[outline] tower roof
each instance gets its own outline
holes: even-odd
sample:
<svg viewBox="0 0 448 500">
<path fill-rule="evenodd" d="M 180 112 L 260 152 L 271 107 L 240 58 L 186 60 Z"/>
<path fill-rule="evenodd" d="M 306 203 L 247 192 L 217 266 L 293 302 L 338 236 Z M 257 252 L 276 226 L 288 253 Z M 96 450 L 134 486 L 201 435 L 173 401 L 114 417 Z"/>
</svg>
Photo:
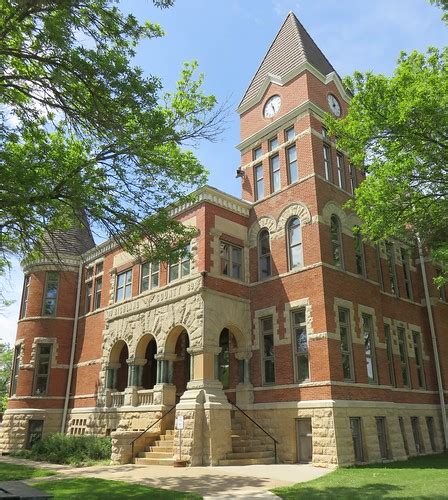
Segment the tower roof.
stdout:
<svg viewBox="0 0 448 500">
<path fill-rule="evenodd" d="M 291 71 L 303 63 L 307 62 L 325 76 L 335 71 L 333 67 L 297 18 L 293 12 L 289 12 L 286 18 L 253 78 L 239 106 L 243 106 L 249 101 L 256 96 L 266 78 L 270 75 L 274 75 L 282 79 Z"/>
</svg>

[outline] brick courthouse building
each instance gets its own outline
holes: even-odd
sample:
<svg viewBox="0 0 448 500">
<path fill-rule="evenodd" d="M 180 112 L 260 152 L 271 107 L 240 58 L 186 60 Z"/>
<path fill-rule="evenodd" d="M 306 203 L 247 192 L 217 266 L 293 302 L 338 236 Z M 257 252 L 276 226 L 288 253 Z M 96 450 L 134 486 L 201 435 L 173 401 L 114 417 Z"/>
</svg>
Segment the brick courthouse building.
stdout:
<svg viewBox="0 0 448 500">
<path fill-rule="evenodd" d="M 438 268 L 425 258 L 430 301 L 426 300 L 418 251 L 396 241 L 374 246 L 362 242 L 354 229 L 360 221 L 342 208 L 363 178 L 326 133 L 321 121 L 327 111 L 344 117 L 349 99 L 336 72 L 295 16 L 290 12 L 262 62 L 238 107 L 241 123 L 241 200 L 208 186 L 200 190 L 196 203 L 176 208 L 172 215 L 198 231 L 190 244 L 190 258 L 160 264 L 141 262 L 109 241 L 96 246 L 87 231 L 73 230 L 58 242 L 64 269 L 44 260 L 24 264 L 25 282 L 17 336 L 10 402 L 0 432 L 0 449 L 5 452 L 26 446 L 41 436 L 60 431 L 75 434 L 113 435 L 113 459 L 125 462 L 135 458 L 142 463 L 171 463 L 180 431 L 174 429 L 174 416 L 184 416 L 183 457 L 193 465 L 274 462 L 274 437 L 280 462 L 310 461 L 322 465 L 400 459 L 419 453 L 442 451 L 445 447 L 440 387 L 448 389 L 448 306 L 445 288 L 437 291 L 432 282 Z M 132 451 L 131 441 L 175 405 L 175 409 L 134 442 Z M 436 351 L 431 337 L 430 313 L 433 317 Z M 436 378 L 439 352 L 441 382 Z"/>
</svg>

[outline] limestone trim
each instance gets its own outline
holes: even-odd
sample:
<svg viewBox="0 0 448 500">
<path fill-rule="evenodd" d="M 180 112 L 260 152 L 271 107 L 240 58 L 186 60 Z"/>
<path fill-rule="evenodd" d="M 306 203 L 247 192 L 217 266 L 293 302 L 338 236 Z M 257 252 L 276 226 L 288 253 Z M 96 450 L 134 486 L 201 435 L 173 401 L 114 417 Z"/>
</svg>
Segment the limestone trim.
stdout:
<svg viewBox="0 0 448 500">
<path fill-rule="evenodd" d="M 315 340 L 330 339 L 340 341 L 340 335 L 339 333 L 329 332 L 319 332 L 317 333 L 313 333 L 307 336 L 310 341 Z"/>
<path fill-rule="evenodd" d="M 311 303 L 308 297 L 289 302 L 285 304 L 284 312 L 284 316 L 285 334 L 284 338 L 279 340 L 278 344 L 290 344 L 292 341 L 292 323 L 291 319 L 292 313 L 296 310 L 304 308 L 305 310 L 305 316 L 307 336 L 308 340 L 314 332 L 313 327 L 312 308 Z"/>
<path fill-rule="evenodd" d="M 358 314 L 360 329 L 360 334 L 362 341 L 362 328 L 363 322 L 362 317 L 363 313 L 372 317 L 372 323 L 374 338 L 374 349 L 379 348 L 386 349 L 386 345 L 385 342 L 380 342 L 378 332 L 378 325 L 377 321 L 376 312 L 374 308 L 360 304 L 358 304 Z"/>
<path fill-rule="evenodd" d="M 331 224 L 331 219 L 332 215 L 336 215 L 339 219 L 341 224 L 341 232 L 348 236 L 353 237 L 353 226 L 352 222 L 353 218 L 352 214 L 347 214 L 344 210 L 340 205 L 333 201 L 329 201 L 324 207 L 322 211 L 322 223 L 328 226 L 332 225 Z"/>
<path fill-rule="evenodd" d="M 35 396 L 13 396 L 8 399 L 13 400 L 27 400 L 31 399 L 32 400 L 63 400 L 66 398 L 59 396 L 51 396 L 45 395 L 37 396 L 33 395 Z"/>
<path fill-rule="evenodd" d="M 353 302 L 340 298 L 336 297 L 335 296 L 334 303 L 335 322 L 336 328 L 336 333 L 340 339 L 340 334 L 339 311 L 339 307 L 349 310 L 350 320 L 350 328 L 351 344 L 363 344 L 363 340 L 361 339 L 359 334 L 357 333 L 355 317 L 355 311 Z"/>
<path fill-rule="evenodd" d="M 265 317 L 272 316 L 273 322 L 273 331 L 274 345 L 278 345 L 286 342 L 280 342 L 278 334 L 278 316 L 277 311 L 275 305 L 267 308 L 257 310 L 254 312 L 253 329 L 254 334 L 252 340 L 252 349 L 256 350 L 260 349 L 260 320 Z"/>
<path fill-rule="evenodd" d="M 53 368 L 67 368 L 67 365 L 62 365 L 57 364 L 58 343 L 56 337 L 34 337 L 31 351 L 30 362 L 26 364 L 21 364 L 22 368 L 31 369 L 35 368 L 37 348 L 38 344 L 52 344 L 51 357 L 50 370 Z M 41 398 L 42 396 L 38 397 Z"/>
<path fill-rule="evenodd" d="M 408 325 L 412 337 L 412 332 L 416 332 L 419 333 L 420 337 L 420 344 L 423 360 L 428 361 L 430 360 L 430 356 L 425 352 L 425 344 L 423 340 L 423 334 L 422 330 L 420 326 L 409 323 Z M 414 347 L 413 350 L 414 352 Z"/>
<path fill-rule="evenodd" d="M 300 178 L 296 181 L 290 184 L 284 186 L 280 189 L 277 191 L 270 193 L 266 194 L 264 197 L 257 200 L 253 202 L 253 207 L 255 207 L 260 204 L 263 203 L 272 198 L 277 197 L 282 193 L 288 190 L 293 186 L 296 186 L 300 184 L 304 183 L 308 180 L 317 176 L 313 173 L 311 173 L 307 175 Z"/>
<path fill-rule="evenodd" d="M 428 404 L 402 403 L 379 401 L 345 400 L 312 400 L 308 401 L 287 401 L 279 402 L 257 403 L 253 403 L 249 406 L 254 410 L 261 409 L 293 409 L 316 408 L 376 408 L 380 407 L 385 409 L 402 410 L 440 410 L 440 405 Z"/>
<path fill-rule="evenodd" d="M 77 363 L 76 362 L 73 366 L 76 368 L 84 367 L 89 366 L 98 365 L 96 364 L 101 364 L 102 360 L 101 358 L 97 358 L 97 359 L 90 360 Z"/>
<path fill-rule="evenodd" d="M 262 229 L 266 229 L 269 231 L 270 239 L 273 239 L 277 231 L 277 224 L 275 218 L 272 216 L 264 216 L 259 219 L 253 223 L 249 230 L 248 237 L 249 243 L 249 247 L 253 248 L 258 246 L 258 238 L 259 234 Z"/>
<path fill-rule="evenodd" d="M 50 254 L 47 258 L 29 261 L 22 261 L 21 264 L 22 269 L 25 274 L 32 272 L 43 271 L 54 271 L 61 272 L 67 271 L 78 272 L 81 257 L 75 256 L 68 256 L 64 255 L 61 260 L 61 257 L 54 254 L 53 259 Z"/>
<path fill-rule="evenodd" d="M 412 333 L 407 323 L 399 320 L 394 319 L 393 322 L 394 328 L 397 332 L 397 340 L 398 338 L 398 328 L 404 328 L 405 332 L 406 344 L 407 357 L 410 358 L 415 358 L 414 346 L 413 345 Z M 410 367 L 407 368 L 410 370 Z"/>
<path fill-rule="evenodd" d="M 290 218 L 295 216 L 299 218 L 301 225 L 311 223 L 312 219 L 311 214 L 309 208 L 305 204 L 299 203 L 292 203 L 283 209 L 279 216 L 277 220 L 277 234 L 275 234 L 276 239 L 277 238 L 285 235 L 286 227 L 287 222 Z"/>
<path fill-rule="evenodd" d="M 18 320 L 18 323 L 23 323 L 31 321 L 42 320 L 53 320 L 51 321 L 57 320 L 70 321 L 74 321 L 74 317 L 69 317 L 49 316 L 32 316 L 24 318 Z"/>
</svg>

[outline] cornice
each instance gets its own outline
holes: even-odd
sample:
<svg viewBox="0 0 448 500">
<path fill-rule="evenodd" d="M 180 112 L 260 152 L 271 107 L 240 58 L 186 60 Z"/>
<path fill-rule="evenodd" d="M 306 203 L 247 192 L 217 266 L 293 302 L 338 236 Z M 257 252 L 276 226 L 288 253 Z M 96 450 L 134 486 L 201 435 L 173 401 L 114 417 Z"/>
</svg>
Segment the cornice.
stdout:
<svg viewBox="0 0 448 500">
<path fill-rule="evenodd" d="M 350 102 L 350 97 L 345 90 L 339 77 L 336 72 L 332 72 L 327 75 L 324 75 L 311 65 L 309 62 L 305 61 L 289 72 L 283 77 L 268 73 L 265 78 L 256 95 L 238 107 L 236 111 L 241 115 L 243 113 L 247 111 L 261 101 L 266 91 L 271 83 L 274 83 L 280 86 L 284 86 L 290 81 L 305 71 L 308 71 L 323 83 L 326 84 L 334 82 L 342 98 L 348 103 Z"/>
</svg>

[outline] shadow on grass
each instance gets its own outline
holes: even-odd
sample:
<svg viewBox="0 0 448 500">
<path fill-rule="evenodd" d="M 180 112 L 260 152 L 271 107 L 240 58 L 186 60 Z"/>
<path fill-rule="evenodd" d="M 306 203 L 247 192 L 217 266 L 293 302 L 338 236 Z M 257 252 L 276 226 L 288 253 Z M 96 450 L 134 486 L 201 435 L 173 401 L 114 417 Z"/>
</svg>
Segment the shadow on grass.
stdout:
<svg viewBox="0 0 448 500">
<path fill-rule="evenodd" d="M 8 463 L 0 463 L 0 481 L 8 481 L 21 480 L 42 477 L 51 476 L 57 473 L 52 471 L 36 468 L 30 466 L 24 465 L 20 465 Z"/>
</svg>

